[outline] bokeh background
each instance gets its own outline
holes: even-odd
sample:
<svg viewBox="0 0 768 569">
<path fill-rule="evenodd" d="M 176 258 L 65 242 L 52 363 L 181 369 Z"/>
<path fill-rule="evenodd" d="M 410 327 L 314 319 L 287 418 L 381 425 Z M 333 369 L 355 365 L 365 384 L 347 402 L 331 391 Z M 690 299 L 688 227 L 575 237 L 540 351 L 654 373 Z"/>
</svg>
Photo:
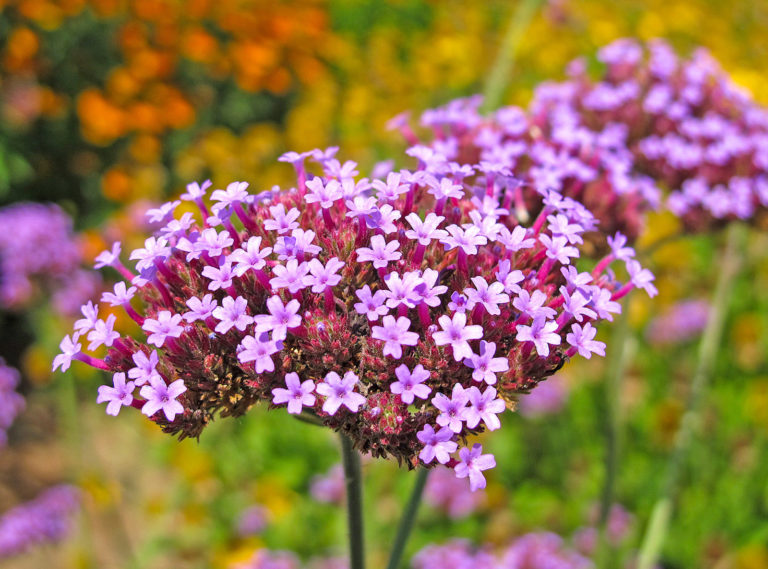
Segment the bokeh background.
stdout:
<svg viewBox="0 0 768 569">
<path fill-rule="evenodd" d="M 67 483 L 79 489 L 79 506 L 67 538 L 0 562 L 17 568 L 199 568 L 258 567 L 253 555 L 264 548 L 290 551 L 302 559 L 344 556 L 344 509 L 339 505 L 338 450 L 332 434 L 258 407 L 242 419 L 218 422 L 198 441 L 173 441 L 136 414 L 110 418 L 94 402 L 101 378 L 80 365 L 65 375 L 50 375 L 50 363 L 81 302 L 101 285 L 81 270 L 116 238 L 128 246 L 142 241 L 149 229 L 142 212 L 182 191 L 187 182 L 211 178 L 217 187 L 237 179 L 263 189 L 292 180 L 292 168 L 275 160 L 282 152 L 339 145 L 343 156 L 368 168 L 403 151 L 402 139 L 384 127 L 390 118 L 410 108 L 415 114 L 456 97 L 481 92 L 518 5 L 513 1 L 341 0 L 312 1 L 252 0 L 0 0 L 0 206 L 32 201 L 56 204 L 74 222 L 61 221 L 60 234 L 31 214 L 16 229 L 9 221 L 0 225 L 0 233 L 23 237 L 30 223 L 48 226 L 48 240 L 20 245 L 9 239 L 3 254 L 43 260 L 37 272 L 56 281 L 11 295 L 2 312 L 0 355 L 21 370 L 19 390 L 27 400 L 0 452 L 0 513 L 33 498 L 52 485 Z M 696 445 L 684 467 L 683 486 L 663 556 L 664 568 L 759 569 L 768 565 L 768 236 L 752 231 L 729 307 L 726 328 Z M 606 362 L 593 361 L 573 365 L 503 420 L 503 428 L 483 439 L 499 461 L 484 496 L 472 496 L 451 480 L 435 480 L 408 551 L 411 555 L 428 544 L 461 537 L 478 544 L 503 544 L 529 531 L 546 529 L 577 543 L 592 524 L 603 481 L 606 415 L 602 386 Z M 618 556 L 631 557 L 661 486 L 661 475 L 680 419 L 695 362 L 699 327 L 674 331 L 675 323 L 692 318 L 673 314 L 691 298 L 706 307 L 718 269 L 715 259 L 722 236 L 706 235 L 657 247 L 650 259 L 661 295 L 651 301 L 636 299 L 631 306 L 632 354 L 620 399 L 623 439 L 616 498 L 627 515 L 619 520 Z M 540 81 L 563 78 L 566 63 L 620 37 L 667 38 L 682 54 L 704 45 L 757 100 L 768 103 L 768 3 L 751 0 L 552 1 L 529 3 L 534 10 L 521 38 L 503 100 L 524 105 Z M 366 462 L 366 504 L 371 566 L 381 566 L 413 477 L 389 462 Z M 673 221 L 659 215 L 651 220 L 644 242 L 653 243 L 674 230 Z M 69 264 L 59 267 L 62 242 L 70 241 Z"/>
</svg>

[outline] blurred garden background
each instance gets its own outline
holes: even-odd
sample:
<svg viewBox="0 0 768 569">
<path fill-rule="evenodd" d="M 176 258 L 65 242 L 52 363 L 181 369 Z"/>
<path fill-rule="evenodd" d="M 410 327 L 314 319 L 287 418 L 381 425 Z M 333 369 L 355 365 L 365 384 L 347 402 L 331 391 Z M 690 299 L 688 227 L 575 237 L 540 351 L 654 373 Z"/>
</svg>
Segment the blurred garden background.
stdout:
<svg viewBox="0 0 768 569">
<path fill-rule="evenodd" d="M 386 123 L 402 111 L 421 112 L 459 97 L 482 92 L 511 24 L 520 28 L 502 102 L 525 105 L 541 81 L 564 78 L 567 63 L 621 37 L 665 38 L 683 55 L 702 45 L 761 103 L 768 103 L 768 3 L 751 0 L 548 1 L 519 3 L 511 1 L 312 0 L 0 0 L 0 267 L 0 355 L 21 374 L 8 377 L 0 406 L 12 420 L 0 456 L 0 515 L 62 484 L 69 492 L 61 508 L 72 524 L 58 539 L 0 557 L 0 565 L 16 568 L 253 568 L 296 567 L 269 552 L 284 551 L 315 567 L 344 567 L 346 530 L 337 441 L 333 434 L 259 406 L 242 418 L 214 423 L 198 440 L 175 441 L 135 413 L 111 418 L 94 402 L 102 376 L 83 365 L 65 375 L 49 372 L 60 340 L 79 316 L 80 305 L 105 287 L 89 269 L 97 254 L 121 239 L 125 249 L 140 245 L 152 229 L 143 211 L 181 193 L 188 182 L 212 179 L 215 188 L 240 179 L 260 189 L 293 182 L 293 168 L 276 160 L 286 151 L 337 146 L 366 170 L 403 152 L 403 138 Z M 502 417 L 503 428 L 482 438 L 498 460 L 485 492 L 470 494 L 466 482 L 434 472 L 406 556 L 457 538 L 492 551 L 531 531 L 553 531 L 588 558 L 595 553 L 597 514 L 605 481 L 606 432 L 613 415 L 604 396 L 610 358 L 575 362 Z M 739 248 L 739 271 L 727 304 L 725 326 L 694 442 L 682 468 L 680 490 L 661 559 L 661 568 L 768 569 L 768 234 L 752 228 Z M 656 272 L 659 297 L 631 299 L 624 383 L 615 400 L 620 424 L 614 512 L 609 525 L 610 559 L 604 566 L 625 567 L 639 545 L 657 498 L 696 366 L 698 341 L 717 276 L 723 235 L 709 234 L 664 242 L 677 228 L 671 215 L 652 215 L 637 248 L 652 251 L 644 260 Z M 396 464 L 372 459 L 364 462 L 368 545 L 371 567 L 382 567 L 414 475 Z M 33 276 L 29 282 L 7 282 L 17 264 Z M 2 532 L 11 530 L 0 520 L 0 556 L 5 555 Z M 26 399 L 23 409 L 10 394 L 14 389 Z"/>
</svg>

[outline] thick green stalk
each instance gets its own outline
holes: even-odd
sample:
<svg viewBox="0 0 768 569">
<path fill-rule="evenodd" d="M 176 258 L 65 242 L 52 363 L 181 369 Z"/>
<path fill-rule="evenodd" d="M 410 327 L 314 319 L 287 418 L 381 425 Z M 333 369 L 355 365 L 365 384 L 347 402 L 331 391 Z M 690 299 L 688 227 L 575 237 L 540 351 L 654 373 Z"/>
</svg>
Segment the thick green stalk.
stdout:
<svg viewBox="0 0 768 569">
<path fill-rule="evenodd" d="M 668 461 L 662 494 L 654 507 L 639 553 L 638 569 L 651 569 L 656 566 L 667 534 L 673 509 L 672 505 L 677 493 L 681 470 L 693 440 L 696 429 L 700 421 L 700 405 L 712 374 L 722 336 L 729 295 L 741 262 L 740 251 L 744 236 L 744 228 L 737 224 L 731 224 L 727 233 L 727 241 L 718 265 L 719 273 L 707 323 L 699 346 L 698 359 L 686 408 L 676 435 L 674 447 Z"/>
<path fill-rule="evenodd" d="M 359 453 L 355 450 L 351 441 L 346 435 L 341 433 L 342 459 L 345 476 L 349 542 L 350 550 L 350 569 L 365 569 L 365 564 L 362 483 L 362 473 Z"/>
<path fill-rule="evenodd" d="M 398 569 L 409 537 L 413 528 L 424 490 L 430 470 L 426 468 L 417 469 L 416 481 L 407 505 L 400 522 L 388 563 L 387 569 Z"/>
<path fill-rule="evenodd" d="M 504 37 L 499 53 L 489 74 L 483 90 L 484 100 L 482 108 L 485 113 L 495 109 L 501 104 L 505 89 L 510 80 L 516 56 L 524 34 L 534 15 L 541 0 L 519 0 L 508 29 Z"/>
</svg>

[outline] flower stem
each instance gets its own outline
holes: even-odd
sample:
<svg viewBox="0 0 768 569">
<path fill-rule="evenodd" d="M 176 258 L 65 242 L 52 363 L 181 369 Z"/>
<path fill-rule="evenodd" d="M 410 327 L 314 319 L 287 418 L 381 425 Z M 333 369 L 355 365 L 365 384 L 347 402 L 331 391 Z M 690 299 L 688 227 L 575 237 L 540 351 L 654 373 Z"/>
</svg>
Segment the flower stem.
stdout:
<svg viewBox="0 0 768 569">
<path fill-rule="evenodd" d="M 606 538 L 606 529 L 614 499 L 619 462 L 621 435 L 621 412 L 620 408 L 622 387 L 627 367 L 632 358 L 635 345 L 630 330 L 629 319 L 630 303 L 626 302 L 615 326 L 611 342 L 612 350 L 611 357 L 603 387 L 606 422 L 605 438 L 604 478 L 601 496 L 598 523 L 598 536 L 597 559 L 601 562 L 597 565 L 605 568 L 609 558 L 608 544 Z"/>
<path fill-rule="evenodd" d="M 364 556 L 364 534 L 363 515 L 362 478 L 360 458 L 358 453 L 353 447 L 352 441 L 345 435 L 341 433 L 342 455 L 343 466 L 345 475 L 350 553 L 350 569 L 364 569 L 365 565 Z"/>
<path fill-rule="evenodd" d="M 700 408 L 702 399 L 710 379 L 722 337 L 726 312 L 730 291 L 741 262 L 740 251 L 744 233 L 740 225 L 732 223 L 728 229 L 726 246 L 721 255 L 718 278 L 708 319 L 699 346 L 698 359 L 686 408 L 676 435 L 674 447 L 668 461 L 662 494 L 653 509 L 640 550 L 637 569 L 650 569 L 656 566 L 667 534 L 673 509 L 672 505 L 677 493 L 681 471 L 700 419 Z"/>
<path fill-rule="evenodd" d="M 509 82 L 517 53 L 523 37 L 538 7 L 540 0 L 519 0 L 508 29 L 505 35 L 498 55 L 489 74 L 483 90 L 484 100 L 482 108 L 484 112 L 494 110 L 500 105 L 505 89 Z"/>
<path fill-rule="evenodd" d="M 430 470 L 426 468 L 419 468 L 414 486 L 407 505 L 400 522 L 390 555 L 387 569 L 395 569 L 399 566 L 409 537 L 412 531 Z"/>
</svg>

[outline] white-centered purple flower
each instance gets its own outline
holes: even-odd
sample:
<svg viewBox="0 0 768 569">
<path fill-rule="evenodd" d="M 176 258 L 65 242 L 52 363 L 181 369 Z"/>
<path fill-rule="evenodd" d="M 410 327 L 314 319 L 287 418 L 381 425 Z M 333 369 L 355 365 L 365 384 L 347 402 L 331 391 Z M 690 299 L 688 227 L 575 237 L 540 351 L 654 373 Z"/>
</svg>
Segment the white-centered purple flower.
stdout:
<svg viewBox="0 0 768 569">
<path fill-rule="evenodd" d="M 409 331 L 411 324 L 410 320 L 406 317 L 398 317 L 396 321 L 392 315 L 387 315 L 383 317 L 381 326 L 374 326 L 371 330 L 371 338 L 384 341 L 383 354 L 392 356 L 393 358 L 398 359 L 402 356 L 402 345 L 413 346 L 418 345 L 419 337 L 417 333 Z"/>
<path fill-rule="evenodd" d="M 549 345 L 559 345 L 561 342 L 561 338 L 556 332 L 558 326 L 555 321 L 547 320 L 543 317 L 537 317 L 530 326 L 522 325 L 518 325 L 516 339 L 520 342 L 533 342 L 539 356 L 543 357 L 547 357 L 550 352 Z"/>
<path fill-rule="evenodd" d="M 502 357 L 495 358 L 496 347 L 495 343 L 482 340 L 480 343 L 480 354 L 478 355 L 473 353 L 470 357 L 464 360 L 464 364 L 473 369 L 472 377 L 474 381 L 483 382 L 493 386 L 497 381 L 496 374 L 505 372 L 509 370 L 509 363 L 507 359 Z"/>
<path fill-rule="evenodd" d="M 386 243 L 384 237 L 380 235 L 374 235 L 371 239 L 370 248 L 362 247 L 356 250 L 358 262 L 367 262 L 369 261 L 373 263 L 374 268 L 380 269 L 385 267 L 392 261 L 400 260 L 402 254 L 396 250 L 399 248 L 399 242 L 395 240 Z"/>
<path fill-rule="evenodd" d="M 496 462 L 493 454 L 482 454 L 482 445 L 475 443 L 471 449 L 464 447 L 459 450 L 459 454 L 460 462 L 456 465 L 454 469 L 458 478 L 465 478 L 469 477 L 471 490 L 475 491 L 486 487 L 486 481 L 482 471 L 496 467 Z"/>
<path fill-rule="evenodd" d="M 427 246 L 433 240 L 441 240 L 447 237 L 448 233 L 444 230 L 438 228 L 440 224 L 446 217 L 437 215 L 433 212 L 429 212 L 423 221 L 417 213 L 411 213 L 405 217 L 412 229 L 405 231 L 405 236 L 410 239 L 417 240 L 420 245 Z"/>
<path fill-rule="evenodd" d="M 137 386 L 141 386 L 150 381 L 151 378 L 160 375 L 156 369 L 159 362 L 159 358 L 156 350 L 152 350 L 149 357 L 141 350 L 133 353 L 132 358 L 136 366 L 128 371 L 128 377 L 134 380 Z"/>
<path fill-rule="evenodd" d="M 317 385 L 316 392 L 325 397 L 322 410 L 330 415 L 334 415 L 342 405 L 354 413 L 358 412 L 361 406 L 366 403 L 366 398 L 362 395 L 354 391 L 355 387 L 358 382 L 358 377 L 353 371 L 347 371 L 342 378 L 335 372 L 330 372 L 325 376 L 324 381 Z"/>
<path fill-rule="evenodd" d="M 253 317 L 247 314 L 247 300 L 241 296 L 234 298 L 228 296 L 223 299 L 221 306 L 216 307 L 212 312 L 212 316 L 220 322 L 215 326 L 215 331 L 222 334 L 226 333 L 233 327 L 242 332 L 253 322 Z"/>
<path fill-rule="evenodd" d="M 449 428 L 453 433 L 460 433 L 463 428 L 463 423 L 466 419 L 466 412 L 469 399 L 467 391 L 459 384 L 455 384 L 450 398 L 442 393 L 437 393 L 432 400 L 432 405 L 442 413 L 436 419 L 438 425 Z"/>
<path fill-rule="evenodd" d="M 302 261 L 301 263 L 296 259 L 289 259 L 285 265 L 276 265 L 273 269 L 274 277 L 269 281 L 272 289 L 276 291 L 282 288 L 287 288 L 292 293 L 296 293 L 306 287 L 306 278 L 309 271 L 309 267 L 308 263 Z"/>
<path fill-rule="evenodd" d="M 272 356 L 283 348 L 281 341 L 272 339 L 268 333 L 264 332 L 253 336 L 245 336 L 240 344 L 237 357 L 240 362 L 245 363 L 253 362 L 256 373 L 272 372 L 275 368 Z"/>
<path fill-rule="evenodd" d="M 131 381 L 126 382 L 126 377 L 125 373 L 120 372 L 113 375 L 113 386 L 102 385 L 98 389 L 97 403 L 102 403 L 107 402 L 106 413 L 113 416 L 117 416 L 122 406 L 131 406 L 133 399 L 133 392 L 135 388 L 135 383 Z"/>
<path fill-rule="evenodd" d="M 93 328 L 89 333 L 87 337 L 89 342 L 88 350 L 92 351 L 102 345 L 111 347 L 114 341 L 120 337 L 119 333 L 113 330 L 114 325 L 116 321 L 116 315 L 110 314 L 105 321 L 100 319 L 95 322 Z"/>
<path fill-rule="evenodd" d="M 274 295 L 267 300 L 266 304 L 269 314 L 263 315 L 257 315 L 254 317 L 255 327 L 257 332 L 271 332 L 274 339 L 281 340 L 286 338 L 288 330 L 298 327 L 301 323 L 301 317 L 298 313 L 300 306 L 299 300 L 293 299 L 284 305 L 281 298 L 277 295 Z"/>
<path fill-rule="evenodd" d="M 287 388 L 276 388 L 272 389 L 273 399 L 272 403 L 276 405 L 287 403 L 287 410 L 289 414 L 300 414 L 304 406 L 311 407 L 315 404 L 316 398 L 313 392 L 315 389 L 315 383 L 310 379 L 301 382 L 297 373 L 292 372 L 285 375 L 285 381 Z"/>
<path fill-rule="evenodd" d="M 180 324 L 182 316 L 178 314 L 174 314 L 166 310 L 158 313 L 157 319 L 147 318 L 141 328 L 149 334 L 147 342 L 158 347 L 162 347 L 168 337 L 175 338 L 180 337 L 184 329 Z"/>
<path fill-rule="evenodd" d="M 478 325 L 467 325 L 467 318 L 465 313 L 457 312 L 451 318 L 446 315 L 442 316 L 437 320 L 443 331 L 438 331 L 433 334 L 433 338 L 437 346 L 447 345 L 451 346 L 455 361 L 461 361 L 472 356 L 472 350 L 468 341 L 482 338 L 483 334 L 483 328 Z"/>
<path fill-rule="evenodd" d="M 572 324 L 571 331 L 566 337 L 566 341 L 584 357 L 590 360 L 592 353 L 595 353 L 601 356 L 605 356 L 605 352 L 606 344 L 602 342 L 593 340 L 598 330 L 589 323 L 585 323 L 583 327 L 578 324 Z"/>
<path fill-rule="evenodd" d="M 436 432 L 431 425 L 426 424 L 421 431 L 417 433 L 417 438 L 424 446 L 419 455 L 420 460 L 427 465 L 437 458 L 438 463 L 445 464 L 450 461 L 450 455 L 457 450 L 458 444 L 452 440 L 454 436 L 454 432 L 448 428 L 444 427 Z"/>
<path fill-rule="evenodd" d="M 143 414 L 149 417 L 162 410 L 166 418 L 169 422 L 173 421 L 177 414 L 184 414 L 184 406 L 176 399 L 187 390 L 182 379 L 178 379 L 167 386 L 163 379 L 158 376 L 151 378 L 149 383 L 141 387 L 140 391 L 140 395 L 146 400 L 141 410 Z"/>
<path fill-rule="evenodd" d="M 341 275 L 336 274 L 346 265 L 337 258 L 332 257 L 324 264 L 317 259 L 311 259 L 308 264 L 310 274 L 305 279 L 306 286 L 311 286 L 311 291 L 315 293 L 321 293 L 327 288 L 335 287 L 341 280 Z"/>
<path fill-rule="evenodd" d="M 391 392 L 400 396 L 401 400 L 406 404 L 412 404 L 415 396 L 421 399 L 426 399 L 431 391 L 431 388 L 423 383 L 430 378 L 430 372 L 424 369 L 421 364 L 417 364 L 412 372 L 405 364 L 402 364 L 395 369 L 395 373 L 398 379 L 390 385 Z"/>
<path fill-rule="evenodd" d="M 467 391 L 469 399 L 469 405 L 464 414 L 467 426 L 471 429 L 475 428 L 482 421 L 485 426 L 488 430 L 495 430 L 500 428 L 501 424 L 497 415 L 503 412 L 506 408 L 504 401 L 496 396 L 497 394 L 496 389 L 488 386 L 482 394 L 477 387 L 471 386 Z"/>
<path fill-rule="evenodd" d="M 471 310 L 477 305 L 482 305 L 489 314 L 494 315 L 498 315 L 501 313 L 499 305 L 508 304 L 510 300 L 509 296 L 504 292 L 504 285 L 499 282 L 494 282 L 489 285 L 483 277 L 479 276 L 471 278 L 474 288 L 468 287 L 463 291 L 467 298 L 467 309 Z"/>
<path fill-rule="evenodd" d="M 369 321 L 376 321 L 381 316 L 385 315 L 389 312 L 389 308 L 385 304 L 388 295 L 383 291 L 379 290 L 372 294 L 369 285 L 365 285 L 362 289 L 356 290 L 355 294 L 361 302 L 354 304 L 354 308 L 357 313 L 366 315 Z"/>
<path fill-rule="evenodd" d="M 271 254 L 273 248 L 269 247 L 261 248 L 262 237 L 257 236 L 253 236 L 238 249 L 234 250 L 226 259 L 235 265 L 234 272 L 236 276 L 241 277 L 251 270 L 256 271 L 261 270 L 266 264 L 265 258 Z"/>
<path fill-rule="evenodd" d="M 183 319 L 190 323 L 200 320 L 204 321 L 208 318 L 212 316 L 213 312 L 218 306 L 217 302 L 213 298 L 213 294 L 207 294 L 201 299 L 196 297 L 192 297 L 187 300 L 186 304 L 190 309 L 190 311 L 183 314 Z"/>
<path fill-rule="evenodd" d="M 221 289 L 226 289 L 232 286 L 235 274 L 231 263 L 227 261 L 223 263 L 218 267 L 209 266 L 205 266 L 202 271 L 203 276 L 207 278 L 211 281 L 208 285 L 208 290 L 215 291 Z"/>
<path fill-rule="evenodd" d="M 275 231 L 279 234 L 289 233 L 300 226 L 297 220 L 300 216 L 299 210 L 295 207 L 286 212 L 285 206 L 281 203 L 268 208 L 272 217 L 264 220 L 264 229 L 271 231 Z"/>
</svg>

